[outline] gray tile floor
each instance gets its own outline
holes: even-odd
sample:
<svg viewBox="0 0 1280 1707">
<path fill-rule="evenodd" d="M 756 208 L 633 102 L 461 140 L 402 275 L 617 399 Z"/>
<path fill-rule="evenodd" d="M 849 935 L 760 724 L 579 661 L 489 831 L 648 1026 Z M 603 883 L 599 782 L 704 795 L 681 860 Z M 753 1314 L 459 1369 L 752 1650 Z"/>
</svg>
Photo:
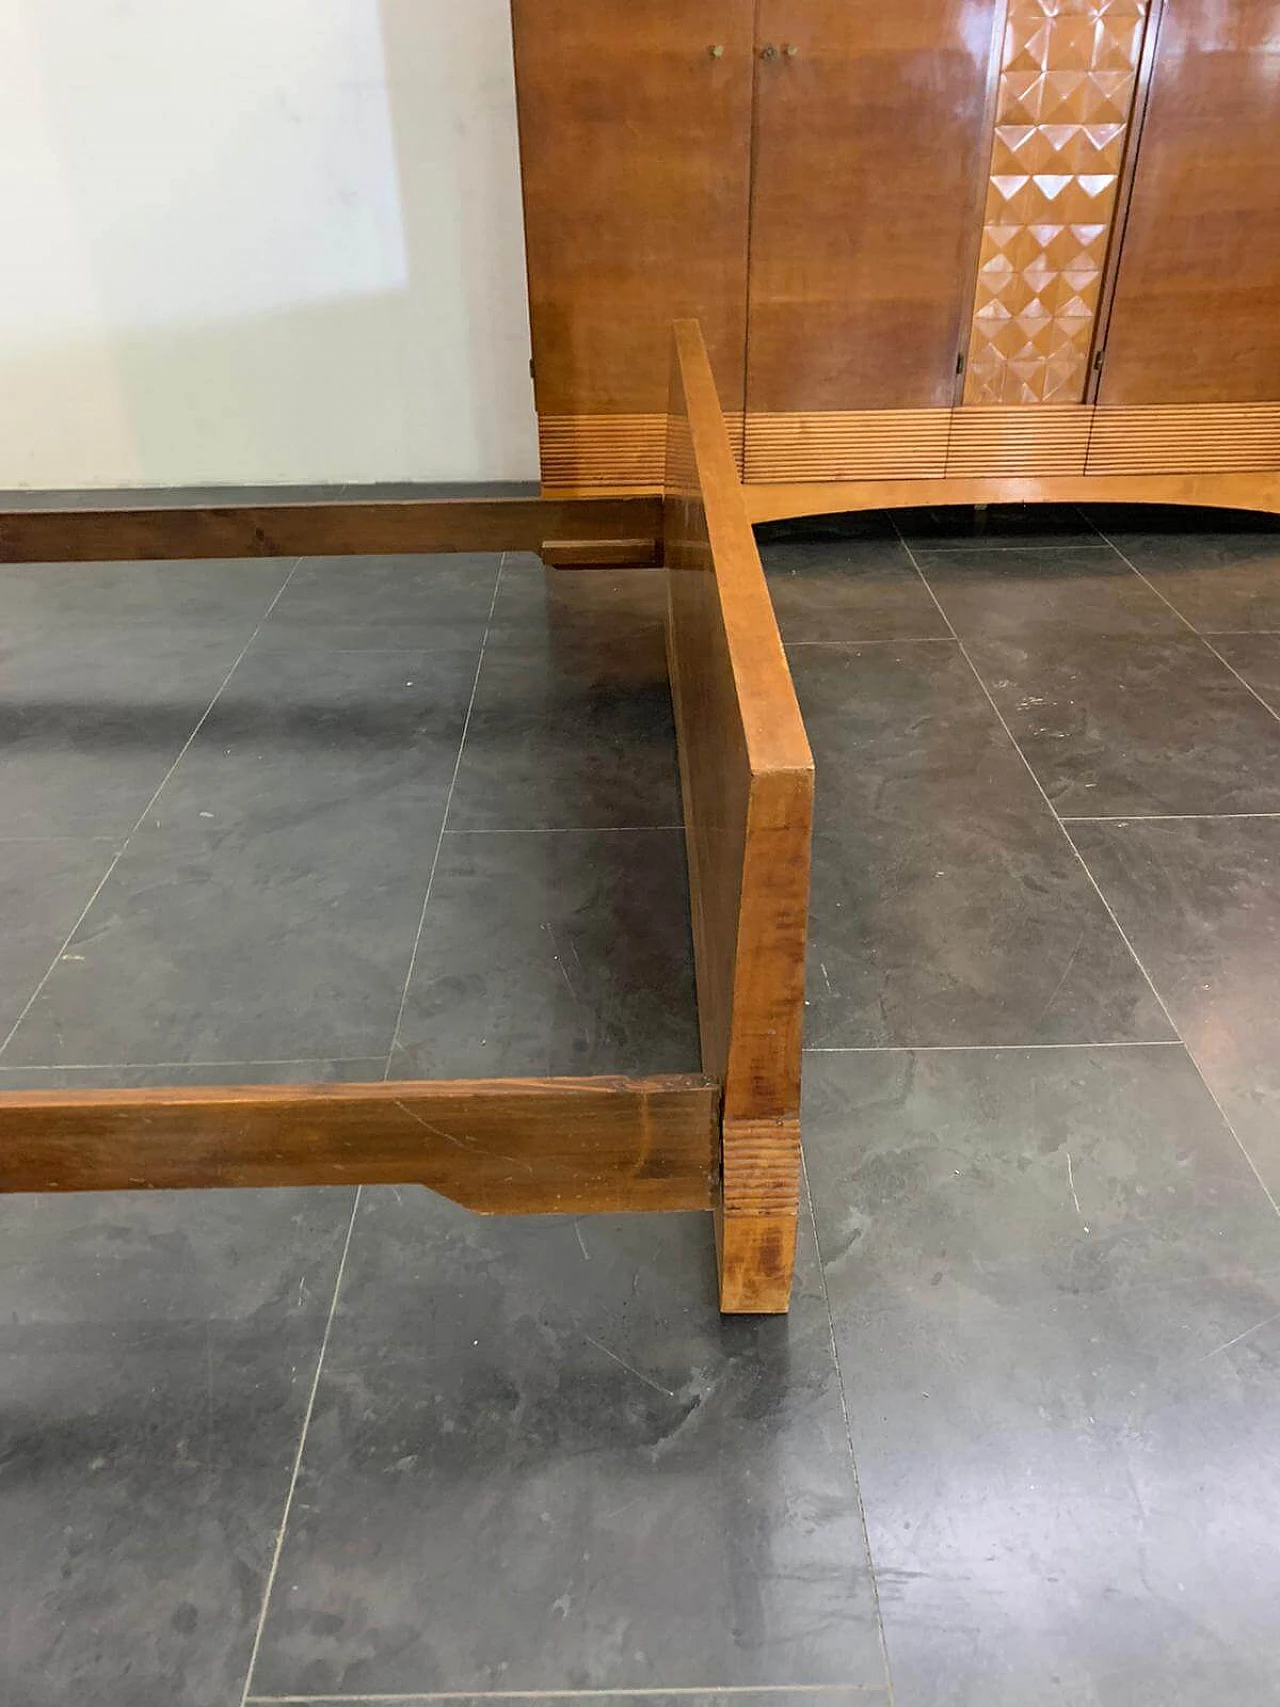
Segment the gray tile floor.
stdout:
<svg viewBox="0 0 1280 1707">
<path fill-rule="evenodd" d="M 807 1209 L 789 1320 L 720 1320 L 703 1217 L 484 1221 L 413 1190 L 17 1198 L 0 1201 L 0 1702 L 5 1707 L 165 1707 L 570 1694 L 720 1707 L 744 1692 L 771 1707 L 1179 1707 L 1280 1702 L 1280 531 L 1263 521 L 1202 513 L 1045 510 L 832 519 L 772 526 L 762 544 L 820 769 L 806 1084 Z M 473 558 L 0 568 L 0 1087 L 687 1068 L 697 1057 L 679 810 L 661 640 L 662 575 L 549 576 L 528 558 Z"/>
</svg>

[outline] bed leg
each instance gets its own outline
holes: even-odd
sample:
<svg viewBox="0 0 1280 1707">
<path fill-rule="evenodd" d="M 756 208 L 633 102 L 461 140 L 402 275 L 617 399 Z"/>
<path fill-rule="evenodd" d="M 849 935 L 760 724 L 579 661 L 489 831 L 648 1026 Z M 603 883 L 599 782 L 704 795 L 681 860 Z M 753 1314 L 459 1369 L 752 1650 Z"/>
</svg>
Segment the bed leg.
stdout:
<svg viewBox="0 0 1280 1707">
<path fill-rule="evenodd" d="M 722 1132 L 722 1195 L 716 1218 L 716 1229 L 721 1311 L 725 1313 L 781 1314 L 788 1310 L 794 1265 L 799 1203 L 800 1135 L 797 1117 L 775 1120 L 728 1120 Z"/>
</svg>

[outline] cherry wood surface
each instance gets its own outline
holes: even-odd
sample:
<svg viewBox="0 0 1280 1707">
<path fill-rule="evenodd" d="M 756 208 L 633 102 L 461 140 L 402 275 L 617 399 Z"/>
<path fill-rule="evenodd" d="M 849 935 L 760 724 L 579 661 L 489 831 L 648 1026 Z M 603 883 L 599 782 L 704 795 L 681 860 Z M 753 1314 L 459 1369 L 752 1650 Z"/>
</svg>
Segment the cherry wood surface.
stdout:
<svg viewBox="0 0 1280 1707">
<path fill-rule="evenodd" d="M 1280 0 L 1166 0 L 1159 26 L 1152 78 L 1120 253 L 1098 399 L 1107 406 L 1280 400 Z"/>
<path fill-rule="evenodd" d="M 536 398 L 539 416 L 556 420 L 587 415 L 659 417 L 666 412 L 671 322 L 682 315 L 700 316 L 721 386 L 740 395 L 745 334 L 748 196 L 752 87 L 752 4 L 744 0 L 533 0 L 512 0 Z M 661 427 L 658 423 L 656 482 L 661 483 Z"/>
<path fill-rule="evenodd" d="M 104 561 L 523 550 L 540 551 L 545 541 L 600 542 L 610 548 L 599 562 L 617 562 L 618 541 L 657 541 L 661 534 L 661 502 L 657 497 L 601 496 L 582 499 L 498 498 L 378 501 L 370 500 L 169 506 L 0 509 L 0 562 Z"/>
<path fill-rule="evenodd" d="M 965 343 L 979 210 L 990 145 L 983 133 L 1000 7 L 992 0 L 917 0 L 898 6 L 879 0 L 759 0 L 758 51 L 775 48 L 774 58 L 757 58 L 756 134 L 752 208 L 747 407 L 752 412 L 942 408 L 954 401 L 957 355 Z"/>
<path fill-rule="evenodd" d="M 445 1081 L 339 1085 L 0 1093 L 0 1190 L 14 1192 L 374 1184 L 421 1184 L 475 1211 L 509 1213 L 703 1209 L 711 1207 L 716 1157 L 717 1089 L 696 1075 L 649 1078 Z"/>
<path fill-rule="evenodd" d="M 666 548 L 670 590 L 669 649 L 683 788 L 704 1072 L 723 1084 L 722 1185 L 718 1219 L 722 1308 L 773 1313 L 787 1308 L 793 1266 L 799 1189 L 799 1093 L 814 767 L 747 513 L 707 354 L 695 323 L 676 327 L 669 455 Z"/>
</svg>

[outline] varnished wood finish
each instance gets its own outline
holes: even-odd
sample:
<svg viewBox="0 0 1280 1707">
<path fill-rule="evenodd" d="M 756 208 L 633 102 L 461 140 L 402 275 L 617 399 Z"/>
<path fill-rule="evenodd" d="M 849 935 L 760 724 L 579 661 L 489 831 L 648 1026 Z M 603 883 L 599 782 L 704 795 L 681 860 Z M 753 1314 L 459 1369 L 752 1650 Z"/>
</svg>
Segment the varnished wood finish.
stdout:
<svg viewBox="0 0 1280 1707">
<path fill-rule="evenodd" d="M 1280 404 L 1233 404 L 1110 409 L 1081 404 L 1036 404 L 988 407 L 964 407 L 951 411 L 901 411 L 752 418 L 752 445 L 747 478 L 751 484 L 778 484 L 803 480 L 838 481 L 1112 474 L 1267 472 L 1280 468 Z"/>
<path fill-rule="evenodd" d="M 703 1078 L 671 1077 L 476 1081 L 0 1094 L 0 1191 L 63 1191 L 416 1183 L 483 1213 L 600 1212 L 710 1208 L 716 1158 L 717 1089 Z"/>
<path fill-rule="evenodd" d="M 567 417 L 539 416 L 540 461 L 544 491 L 565 490 L 586 493 L 599 488 L 623 488 L 637 492 L 662 492 L 666 447 L 666 411 L 641 415 L 579 415 Z"/>
<path fill-rule="evenodd" d="M 1128 409 L 1100 407 L 1094 412 L 1086 469 L 1089 474 L 1272 472 L 1280 470 L 1280 403 L 1149 407 Z"/>
<path fill-rule="evenodd" d="M 1039 404 L 1000 407 L 963 407 L 952 413 L 945 468 L 946 476 L 993 476 L 1027 474 L 1084 473 L 1092 421 L 1092 409 L 1078 404 Z"/>
<path fill-rule="evenodd" d="M 661 536 L 661 500 L 657 497 L 600 496 L 581 499 L 510 498 L 337 502 L 177 507 L 25 510 L 0 513 L 0 562 L 101 561 L 522 550 L 539 551 L 546 540 L 611 541 L 644 537 L 656 542 Z"/>
<path fill-rule="evenodd" d="M 701 316 L 719 381 L 728 397 L 741 397 L 745 322 L 748 194 L 752 85 L 752 6 L 739 0 L 637 0 L 512 0 L 536 395 L 544 426 L 545 486 L 577 485 L 563 470 L 565 423 L 586 416 L 621 417 L 631 423 L 666 416 L 671 320 L 688 313 Z M 597 451 L 592 470 L 598 484 L 632 485 L 640 442 L 619 444 L 616 469 Z M 637 483 L 661 486 L 661 427 L 651 472 Z"/>
<path fill-rule="evenodd" d="M 1280 399 L 1280 88 L 1277 78 L 1280 0 L 1166 0 L 1117 275 L 1098 401 L 1107 406 L 1265 401 Z"/>
<path fill-rule="evenodd" d="M 696 326 L 677 326 L 667 504 L 666 560 L 670 574 L 669 647 L 684 800 L 704 1071 L 724 1085 L 722 1195 L 718 1224 L 722 1307 L 733 1311 L 779 1312 L 787 1307 L 794 1256 L 799 1174 L 799 1082 L 813 785 L 812 762 L 706 354 Z"/>
<path fill-rule="evenodd" d="M 745 479 L 750 481 L 942 475 L 945 471 L 951 412 L 941 409 L 752 414 L 748 419 Z"/>
<path fill-rule="evenodd" d="M 758 42 L 778 49 L 775 59 L 759 61 L 751 246 L 747 407 L 749 414 L 947 407 L 953 402 L 957 356 L 965 340 L 973 211 L 988 155 L 982 134 L 997 0 L 912 0 L 912 4 L 886 4 L 884 0 L 759 0 Z"/>
<path fill-rule="evenodd" d="M 1263 473 L 986 477 L 957 477 L 929 480 L 874 480 L 764 484 L 744 488 L 747 511 L 753 524 L 800 516 L 877 509 L 1001 503 L 1142 503 L 1231 508 L 1280 513 L 1280 473 Z"/>
<path fill-rule="evenodd" d="M 584 569 L 656 566 L 660 560 L 661 542 L 647 538 L 611 540 L 544 540 L 541 550 L 542 560 L 549 568 Z"/>
<path fill-rule="evenodd" d="M 1149 0 L 1009 0 L 964 394 L 966 404 L 1080 403 L 1085 396 L 1093 338 L 1141 56 Z"/>
</svg>

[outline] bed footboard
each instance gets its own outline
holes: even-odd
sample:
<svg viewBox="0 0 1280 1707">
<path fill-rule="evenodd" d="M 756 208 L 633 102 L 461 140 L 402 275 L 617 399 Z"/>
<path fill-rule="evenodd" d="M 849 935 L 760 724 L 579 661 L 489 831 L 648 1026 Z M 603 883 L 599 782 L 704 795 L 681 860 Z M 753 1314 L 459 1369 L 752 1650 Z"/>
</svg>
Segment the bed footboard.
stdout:
<svg viewBox="0 0 1280 1707">
<path fill-rule="evenodd" d="M 794 1257 L 800 1175 L 800 1061 L 814 777 L 812 759 L 741 489 L 730 436 L 698 324 L 680 321 L 675 328 L 664 523 L 670 586 L 669 651 L 688 844 L 693 931 L 704 1073 L 723 1087 L 720 1187 L 716 1212 L 721 1301 L 725 1311 L 775 1313 L 788 1307 Z"/>
</svg>

